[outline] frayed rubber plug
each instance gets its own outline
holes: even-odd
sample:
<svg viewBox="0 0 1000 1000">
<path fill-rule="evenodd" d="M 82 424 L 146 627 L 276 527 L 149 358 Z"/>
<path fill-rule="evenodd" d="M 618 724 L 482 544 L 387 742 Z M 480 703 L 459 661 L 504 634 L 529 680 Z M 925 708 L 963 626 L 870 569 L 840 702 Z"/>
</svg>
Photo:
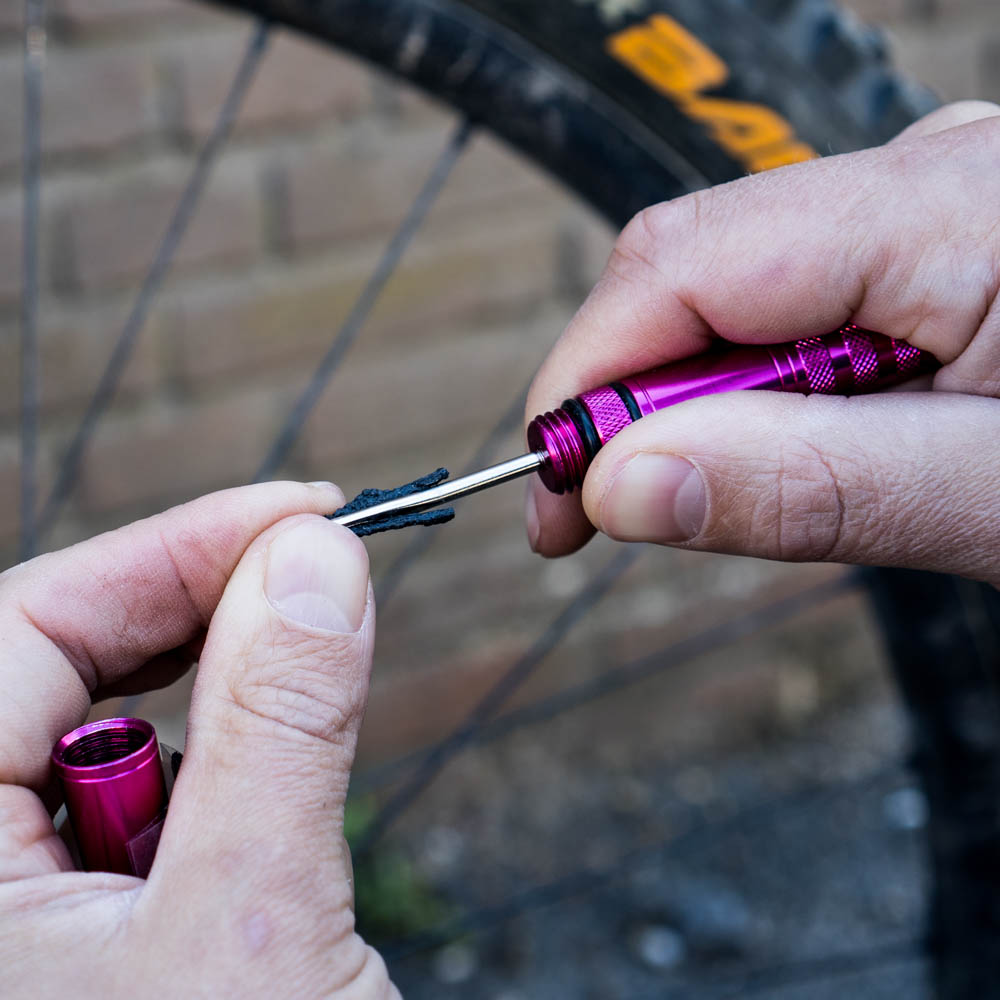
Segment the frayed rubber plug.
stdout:
<svg viewBox="0 0 1000 1000">
<path fill-rule="evenodd" d="M 363 490 L 352 500 L 328 517 L 334 518 L 364 510 L 386 501 L 412 495 L 438 485 L 449 477 L 448 469 L 441 468 L 411 482 L 392 489 L 384 490 L 371 488 Z M 427 511 L 388 515 L 378 520 L 351 525 L 351 529 L 358 537 L 420 525 L 427 526 L 444 523 L 454 518 L 455 512 L 453 508 L 440 508 Z"/>
</svg>

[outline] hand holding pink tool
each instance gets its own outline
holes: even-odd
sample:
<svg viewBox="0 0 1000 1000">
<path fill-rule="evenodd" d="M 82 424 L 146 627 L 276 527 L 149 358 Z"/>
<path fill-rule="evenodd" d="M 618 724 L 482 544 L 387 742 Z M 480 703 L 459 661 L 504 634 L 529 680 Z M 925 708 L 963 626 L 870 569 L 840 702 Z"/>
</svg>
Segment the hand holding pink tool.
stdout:
<svg viewBox="0 0 1000 1000">
<path fill-rule="evenodd" d="M 692 398 L 740 389 L 765 389 L 787 392 L 849 395 L 875 391 L 934 370 L 939 366 L 935 357 L 902 341 L 849 324 L 834 332 L 783 344 L 762 346 L 727 346 L 598 388 L 565 401 L 559 409 L 537 416 L 527 428 L 528 454 L 420 492 L 335 518 L 335 522 L 347 526 L 400 513 L 427 510 L 455 499 L 537 471 L 544 485 L 553 493 L 564 494 L 581 486 L 591 461 L 604 444 L 635 420 Z"/>
</svg>

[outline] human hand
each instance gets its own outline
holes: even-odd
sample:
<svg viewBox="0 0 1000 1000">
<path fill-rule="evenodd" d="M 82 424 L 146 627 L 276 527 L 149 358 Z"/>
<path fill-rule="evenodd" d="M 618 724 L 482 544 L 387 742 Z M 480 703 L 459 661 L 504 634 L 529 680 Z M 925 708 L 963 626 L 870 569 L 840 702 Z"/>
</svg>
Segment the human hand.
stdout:
<svg viewBox="0 0 1000 1000">
<path fill-rule="evenodd" d="M 943 364 L 928 392 L 896 392 L 853 398 L 741 391 L 691 400 L 633 423 L 597 453 L 580 494 L 556 498 L 535 481 L 529 487 L 526 516 L 533 549 L 552 557 L 584 545 L 596 526 L 612 537 L 788 560 L 823 560 L 905 566 L 952 572 L 1000 584 L 1000 178 L 1000 106 L 970 101 L 933 112 L 885 147 L 813 161 L 746 178 L 645 210 L 624 229 L 602 277 L 536 376 L 526 405 L 529 418 L 580 392 L 706 349 L 715 337 L 741 343 L 781 342 L 826 332 L 850 321 L 932 352 Z"/>
<path fill-rule="evenodd" d="M 368 685 L 375 617 L 365 547 L 348 530 L 315 516 L 339 508 L 344 496 L 330 485 L 274 483 L 219 493 L 9 570 L 0 577 L 0 956 L 5 997 L 193 997 L 320 996 L 356 1000 L 397 996 L 381 960 L 354 932 L 350 855 L 342 835 L 344 802 Z M 53 803 L 48 754 L 58 738 L 83 722 L 93 699 L 160 686 L 182 673 L 197 656 L 201 660 L 191 707 L 186 751 L 149 879 L 75 871 L 43 801 Z"/>
</svg>

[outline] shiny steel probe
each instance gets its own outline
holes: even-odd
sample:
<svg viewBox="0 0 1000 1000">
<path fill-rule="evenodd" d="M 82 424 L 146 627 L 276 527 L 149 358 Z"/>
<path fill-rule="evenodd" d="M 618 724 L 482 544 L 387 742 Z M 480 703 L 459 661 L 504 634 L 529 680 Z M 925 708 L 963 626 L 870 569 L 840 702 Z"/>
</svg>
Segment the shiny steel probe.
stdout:
<svg viewBox="0 0 1000 1000">
<path fill-rule="evenodd" d="M 347 527 L 361 523 L 380 519 L 394 514 L 419 512 L 440 506 L 450 501 L 526 475 L 541 468 L 547 460 L 547 454 L 540 452 L 532 452 L 411 495 L 394 499 L 357 511 L 334 518 L 334 523 Z"/>
</svg>

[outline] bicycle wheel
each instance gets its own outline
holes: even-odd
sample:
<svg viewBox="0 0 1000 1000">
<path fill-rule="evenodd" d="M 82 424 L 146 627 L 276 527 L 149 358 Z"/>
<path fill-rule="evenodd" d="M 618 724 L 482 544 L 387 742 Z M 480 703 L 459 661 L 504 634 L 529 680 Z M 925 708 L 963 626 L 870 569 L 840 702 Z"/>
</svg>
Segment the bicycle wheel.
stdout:
<svg viewBox="0 0 1000 1000">
<path fill-rule="evenodd" d="M 884 142 L 933 105 L 932 96 L 890 71 L 880 37 L 822 0 L 680 0 L 646 3 L 423 2 L 408 0 L 333 0 L 319 5 L 300 0 L 250 0 L 236 4 L 357 52 L 447 100 L 542 164 L 619 226 L 640 208 L 691 189 L 807 157 Z M 1000 972 L 1000 952 L 990 946 L 1000 926 L 1000 704 L 995 693 L 1000 672 L 1000 596 L 993 588 L 893 570 L 876 570 L 868 574 L 903 693 L 915 722 L 917 764 L 931 803 L 931 841 L 935 879 L 930 931 L 941 997 L 982 996 Z"/>
<path fill-rule="evenodd" d="M 619 226 L 641 207 L 695 188 L 823 152 L 840 152 L 886 139 L 931 105 L 928 97 L 887 70 L 878 38 L 821 1 L 761 0 L 757 2 L 559 3 L 423 0 L 326 0 L 234 0 L 234 6 L 334 43 L 409 79 L 502 137 L 549 170 Z M 960 685 L 949 680 L 931 693 L 915 684 L 915 654 L 896 640 L 898 670 L 920 721 L 920 760 L 929 773 L 938 886 L 932 923 L 944 996 L 966 996 L 973 983 L 992 982 L 996 960 L 984 945 L 999 920 L 979 859 L 996 844 L 996 811 L 982 804 L 995 774 L 996 745 L 984 751 L 978 726 L 960 711 L 970 701 L 993 706 L 992 680 L 997 660 L 992 642 L 995 594 L 924 581 L 928 614 L 907 631 L 928 658 L 954 656 L 954 643 L 939 638 L 944 631 L 960 632 L 970 666 Z M 890 622 L 907 621 L 915 577 L 879 572 L 875 586 Z M 967 919 L 970 886 L 980 902 Z M 952 779 L 957 770 L 968 777 L 959 787 Z M 972 605 L 988 610 L 975 617 L 966 610 Z"/>
</svg>

